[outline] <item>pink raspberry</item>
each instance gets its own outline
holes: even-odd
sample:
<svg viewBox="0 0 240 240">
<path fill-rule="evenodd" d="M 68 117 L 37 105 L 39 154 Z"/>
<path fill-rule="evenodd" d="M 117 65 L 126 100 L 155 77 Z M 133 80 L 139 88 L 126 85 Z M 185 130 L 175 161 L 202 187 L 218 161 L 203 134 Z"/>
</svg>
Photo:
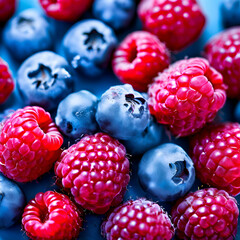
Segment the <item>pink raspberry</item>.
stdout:
<svg viewBox="0 0 240 240">
<path fill-rule="evenodd" d="M 70 21 L 76 21 L 91 5 L 93 1 L 94 0 L 39 0 L 40 3 L 43 8 L 48 16 L 53 18 L 57 20 Z"/>
<path fill-rule="evenodd" d="M 117 208 L 110 214 L 107 220 L 103 223 L 102 228 L 102 232 L 107 240 L 120 240 L 118 239 L 131 240 L 136 239 L 140 240 L 144 239 L 149 240 L 171 240 L 174 234 L 174 229 L 171 221 L 168 216 L 159 205 L 148 200 L 143 199 L 139 199 L 134 201 L 130 200 Z"/>
<path fill-rule="evenodd" d="M 155 36 L 147 32 L 141 31 L 137 31 L 128 35 L 120 44 L 117 50 L 115 51 L 112 64 L 113 65 L 113 69 L 117 77 L 124 83 L 128 83 L 132 85 L 135 90 L 142 91 L 146 91 L 148 86 L 152 81 L 155 76 L 160 72 L 167 68 L 170 62 L 170 55 L 167 49 L 164 44 L 159 41 Z"/>
<path fill-rule="evenodd" d="M 143 24 L 144 29 L 150 32 L 158 37 L 162 42 L 166 43 L 166 45 L 170 50 L 177 51 L 182 49 L 186 47 L 199 37 L 203 28 L 205 24 L 205 17 L 200 8 L 196 0 L 181 0 L 183 1 L 175 0 L 142 0 L 139 5 L 138 10 L 138 14 Z"/>
<path fill-rule="evenodd" d="M 67 192 L 71 192 L 74 199 L 81 206 L 98 214 L 102 214 L 108 211 L 111 206 L 117 206 L 121 202 L 130 178 L 129 173 L 129 162 L 126 156 L 126 151 L 124 146 L 115 139 L 103 133 L 96 133 L 98 134 L 86 136 L 63 152 L 59 160 L 55 166 L 55 172 L 58 178 L 57 183 L 64 188 Z"/>
<path fill-rule="evenodd" d="M 14 88 L 14 82 L 10 72 L 8 68 L 8 67 L 7 63 L 0 58 L 0 104 L 1 104 L 5 102 L 12 92 Z"/>
<path fill-rule="evenodd" d="M 200 132 L 194 136 L 191 141 L 190 152 L 195 165 L 196 173 L 198 177 L 202 182 L 226 191 L 230 194 L 235 196 L 240 193 L 240 155 L 239 151 L 240 147 L 240 123 L 224 123 L 222 124 L 214 125 L 210 125 L 205 128 Z"/>
<path fill-rule="evenodd" d="M 65 195 L 52 191 L 48 191 L 44 193 L 38 193 L 33 200 L 30 201 L 25 208 L 22 218 L 22 224 L 25 231 L 28 237 L 34 240 L 71 240 L 77 238 L 79 234 L 82 223 L 82 214 L 77 208 L 71 200 Z"/>
<path fill-rule="evenodd" d="M 225 86 L 221 74 L 211 67 L 209 65 L 208 61 L 202 58 L 191 58 L 191 59 L 179 61 L 172 65 L 168 69 L 158 76 L 148 90 L 149 98 L 149 107 L 151 114 L 155 116 L 158 122 L 164 124 L 168 125 L 173 134 L 179 137 L 186 136 L 194 133 L 203 127 L 208 122 L 212 121 L 219 109 L 222 108 L 226 100 Z"/>
<path fill-rule="evenodd" d="M 60 148 L 63 142 L 63 139 L 52 120 L 50 114 L 40 107 L 25 107 L 14 112 L 9 119 L 4 122 L 0 135 L 0 171 L 9 178 L 19 182 L 28 182 L 36 179 L 43 174 L 49 171 L 59 156 L 61 152 Z"/>
<path fill-rule="evenodd" d="M 208 42 L 205 47 L 205 55 L 208 60 L 213 67 L 223 75 L 224 82 L 228 87 L 227 92 L 227 96 L 231 98 L 236 98 L 240 99 L 240 77 L 239 79 L 240 71 L 240 27 L 235 27 L 224 31 L 216 35 L 212 38 Z"/>
<path fill-rule="evenodd" d="M 237 225 L 238 221 L 239 211 L 236 200 L 223 190 L 219 190 L 214 188 L 210 188 L 208 189 L 202 189 L 188 195 L 182 199 L 178 200 L 172 210 L 172 221 L 176 228 L 176 234 L 180 239 L 187 240 L 191 239 L 198 240 L 234 240 L 237 230 Z"/>
</svg>

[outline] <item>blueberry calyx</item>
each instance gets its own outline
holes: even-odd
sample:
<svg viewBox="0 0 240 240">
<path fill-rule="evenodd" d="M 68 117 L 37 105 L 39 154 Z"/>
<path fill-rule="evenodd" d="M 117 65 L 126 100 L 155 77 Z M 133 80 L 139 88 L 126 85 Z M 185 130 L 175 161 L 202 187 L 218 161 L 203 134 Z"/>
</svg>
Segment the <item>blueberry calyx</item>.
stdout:
<svg viewBox="0 0 240 240">
<path fill-rule="evenodd" d="M 42 64 L 39 64 L 38 67 L 38 69 L 29 73 L 28 76 L 30 78 L 33 80 L 32 85 L 33 83 L 36 87 L 36 89 L 48 90 L 46 89 L 48 89 L 55 84 L 58 74 L 54 73 L 56 74 L 52 75 L 52 72 L 50 68 Z"/>
<path fill-rule="evenodd" d="M 3 192 L 0 192 L 0 203 L 1 203 L 5 195 Z"/>
<path fill-rule="evenodd" d="M 99 33 L 96 29 L 92 29 L 90 32 L 86 32 L 82 34 L 88 36 L 84 42 L 85 45 L 87 45 L 87 50 L 90 51 L 96 50 L 98 53 L 101 49 L 101 45 L 105 43 L 106 43 L 106 41 L 103 34 Z"/>
<path fill-rule="evenodd" d="M 69 133 L 71 133 L 73 131 L 73 127 L 71 123 L 69 122 L 67 122 L 67 128 L 66 132 Z"/>
<path fill-rule="evenodd" d="M 189 172 L 186 166 L 186 161 L 177 161 L 174 163 L 169 163 L 169 166 L 172 171 L 175 171 L 175 175 L 172 178 L 173 182 L 176 184 L 181 184 L 188 179 L 189 175 Z"/>
<path fill-rule="evenodd" d="M 133 116 L 133 117 L 137 118 L 141 118 L 144 113 L 144 105 L 146 101 L 144 98 L 139 97 L 135 98 L 133 94 L 126 94 L 125 97 L 126 103 L 124 105 Z"/>
<path fill-rule="evenodd" d="M 30 27 L 29 29 L 29 25 L 32 29 L 34 29 L 34 25 L 33 24 L 34 20 L 30 18 L 27 18 L 23 16 L 20 16 L 17 21 L 18 28 L 23 32 L 29 31 Z"/>
</svg>

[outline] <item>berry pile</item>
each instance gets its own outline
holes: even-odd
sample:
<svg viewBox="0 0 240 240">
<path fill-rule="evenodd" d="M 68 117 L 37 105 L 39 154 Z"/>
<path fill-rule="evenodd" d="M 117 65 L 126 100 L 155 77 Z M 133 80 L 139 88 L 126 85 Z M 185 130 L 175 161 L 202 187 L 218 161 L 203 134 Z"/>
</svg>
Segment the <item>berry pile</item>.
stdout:
<svg viewBox="0 0 240 240">
<path fill-rule="evenodd" d="M 237 232 L 239 215 L 238 198 L 240 191 L 240 123 L 240 79 L 240 30 L 238 12 L 240 8 L 240 0 L 219 0 L 206 2 L 198 0 L 52 0 L 18 1 L 0 0 L 0 32 L 2 36 L 0 41 L 0 240 L 12 239 L 55 240 L 89 239 L 124 240 L 171 240 L 175 239 L 192 240 L 231 240 L 240 238 Z M 223 15 L 217 20 L 215 14 L 217 10 Z M 217 21 L 223 26 L 219 30 Z"/>
</svg>

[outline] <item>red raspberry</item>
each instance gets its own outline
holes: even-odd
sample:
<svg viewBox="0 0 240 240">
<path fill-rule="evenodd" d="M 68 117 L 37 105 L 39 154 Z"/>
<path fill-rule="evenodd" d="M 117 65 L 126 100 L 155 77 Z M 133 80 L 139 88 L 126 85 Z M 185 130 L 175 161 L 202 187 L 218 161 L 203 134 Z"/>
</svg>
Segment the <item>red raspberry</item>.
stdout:
<svg viewBox="0 0 240 240">
<path fill-rule="evenodd" d="M 12 92 L 14 88 L 14 82 L 11 75 L 10 71 L 9 71 L 7 63 L 5 62 L 0 58 L 0 104 L 4 103 Z M 1 6 L 1 2 L 0 4 Z"/>
<path fill-rule="evenodd" d="M 240 99 L 240 77 L 239 79 L 240 71 L 240 27 L 236 27 L 224 31 L 220 33 L 215 36 L 206 44 L 205 49 L 205 56 L 209 61 L 211 65 L 223 75 L 224 82 L 228 87 L 227 92 L 227 96 L 231 98 L 236 98 Z"/>
<path fill-rule="evenodd" d="M 19 182 L 28 182 L 36 179 L 43 174 L 49 171 L 54 163 L 61 153 L 60 148 L 63 142 L 63 139 L 52 120 L 50 114 L 40 107 L 27 107 L 18 110 L 12 114 L 10 118 L 5 121 L 0 134 L 0 171 L 9 178 Z"/>
<path fill-rule="evenodd" d="M 239 151 L 240 147 L 240 124 L 236 123 L 223 123 L 225 124 L 212 125 L 208 126 L 199 133 L 192 138 L 190 150 L 192 158 L 195 164 L 195 167 L 198 178 L 204 183 L 209 184 L 220 189 L 224 189 L 230 194 L 235 196 L 240 193 L 240 155 Z"/>
<path fill-rule="evenodd" d="M 39 0 L 40 3 L 43 8 L 48 16 L 53 18 L 57 20 L 70 21 L 74 21 L 78 19 L 91 5 L 93 1 L 94 0 Z"/>
<path fill-rule="evenodd" d="M 164 240 L 171 240 L 174 234 L 174 229 L 171 221 L 168 216 L 159 205 L 150 201 L 143 199 L 139 199 L 134 201 L 130 200 L 117 208 L 110 214 L 107 220 L 103 223 L 102 228 L 102 232 L 107 240 L 115 240 L 122 239 L 127 240 L 138 239 L 155 240 L 159 239 Z"/>
<path fill-rule="evenodd" d="M 155 36 L 147 32 L 142 31 L 138 31 L 130 34 L 126 37 L 115 52 L 113 60 L 113 69 L 118 78 L 124 83 L 128 83 L 132 85 L 135 90 L 142 91 L 147 91 L 148 84 L 152 82 L 153 78 L 160 72 L 167 68 L 170 62 L 170 55 L 167 49 L 164 44 L 159 41 Z"/>
<path fill-rule="evenodd" d="M 52 191 L 48 191 L 44 193 L 38 193 L 33 200 L 31 200 L 25 208 L 23 214 L 22 221 L 23 227 L 28 237 L 34 240 L 70 240 L 75 239 L 79 235 L 80 229 L 82 225 L 82 217 L 81 213 L 69 198 L 65 195 Z"/>
<path fill-rule="evenodd" d="M 91 210 L 98 214 L 102 214 L 108 211 L 111 206 L 117 206 L 121 202 L 130 178 L 129 173 L 129 162 L 126 156 L 126 151 L 123 145 L 116 140 L 104 133 L 96 133 L 98 134 L 83 137 L 80 141 L 63 152 L 59 160 L 55 166 L 55 172 L 58 178 L 57 183 L 63 186 L 65 190 L 70 191 L 74 198 L 74 200 L 84 208 Z"/>
<path fill-rule="evenodd" d="M 150 111 L 157 119 L 159 123 L 167 124 L 173 134 L 179 137 L 190 135 L 204 126 L 206 122 L 212 121 L 218 111 L 224 104 L 226 99 L 225 86 L 221 74 L 214 69 L 210 67 L 208 61 L 202 58 L 193 58 L 191 59 L 178 61 L 157 77 L 154 82 L 150 87 L 148 92 L 149 96 L 149 107 Z"/>
<path fill-rule="evenodd" d="M 236 234 L 237 230 L 237 227 L 239 211 L 236 200 L 223 190 L 219 190 L 214 188 L 210 188 L 208 189 L 202 189 L 188 195 L 182 199 L 178 200 L 178 201 L 172 210 L 172 221 L 176 228 L 176 233 L 179 238 L 185 240 L 193 239 L 196 240 L 232 240 Z"/>
<path fill-rule="evenodd" d="M 4 22 L 8 20 L 14 13 L 16 8 L 16 0 L 1 0 L 0 3 L 0 22 Z"/>
<path fill-rule="evenodd" d="M 205 24 L 205 17 L 200 8 L 196 0 L 181 0 L 183 1 L 175 0 L 142 0 L 139 5 L 138 10 L 138 14 L 143 24 L 144 29 L 156 35 L 163 42 L 165 42 L 167 47 L 171 50 L 176 51 L 180 50 L 184 48 L 198 38 Z"/>
</svg>

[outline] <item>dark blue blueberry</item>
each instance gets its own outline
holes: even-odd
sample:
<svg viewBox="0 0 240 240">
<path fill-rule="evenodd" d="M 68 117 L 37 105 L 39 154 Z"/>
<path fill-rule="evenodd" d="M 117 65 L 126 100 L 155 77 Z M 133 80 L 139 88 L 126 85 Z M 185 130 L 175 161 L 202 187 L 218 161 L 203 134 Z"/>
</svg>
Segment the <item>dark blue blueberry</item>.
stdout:
<svg viewBox="0 0 240 240">
<path fill-rule="evenodd" d="M 100 100 L 98 104 L 96 115 L 96 119 L 101 129 L 101 130 L 118 139 L 127 140 L 131 138 L 140 134 L 148 126 L 149 122 L 149 113 L 148 109 L 147 102 L 139 92 L 133 90 L 132 86 L 128 84 L 123 85 L 115 86 L 109 89 L 102 95 Z"/>
<path fill-rule="evenodd" d="M 112 29 L 102 22 L 97 20 L 84 20 L 75 24 L 67 33 L 64 38 L 63 44 L 66 57 L 71 64 L 73 68 L 84 74 L 88 76 L 96 76 L 101 74 L 107 67 L 111 58 L 112 53 L 116 46 L 117 40 L 115 35 Z"/>
<path fill-rule="evenodd" d="M 239 101 L 236 106 L 234 113 L 234 117 L 236 120 L 237 121 L 240 123 L 240 101 Z"/>
<path fill-rule="evenodd" d="M 9 50 L 13 57 L 21 61 L 25 59 L 35 53 L 41 51 L 51 49 L 53 45 L 53 35 L 54 35 L 52 26 L 44 16 L 36 10 L 32 9 L 27 9 L 14 17 L 8 22 L 4 30 L 3 37 L 4 43 Z"/>
<path fill-rule="evenodd" d="M 80 137 L 85 134 L 92 134 L 97 132 L 98 126 L 95 118 L 97 103 L 97 97 L 91 93 L 87 91 L 83 90 L 69 95 L 64 99 L 60 103 L 58 107 L 56 116 L 55 121 L 61 132 L 62 132 L 68 137 L 76 139 Z"/>
<path fill-rule="evenodd" d="M 109 25 L 113 28 L 117 30 L 128 26 L 132 19 L 133 19 L 135 11 L 135 1 L 133 0 L 95 0 L 93 6 L 93 15 L 97 18 L 101 20 Z"/>
<path fill-rule="evenodd" d="M 25 60 L 18 71 L 17 78 L 17 84 L 21 95 L 22 95 L 26 105 L 35 105 L 40 106 L 48 110 L 52 110 L 56 108 L 61 100 L 73 91 L 73 77 L 69 66 L 67 61 L 62 57 L 52 52 L 48 51 L 44 51 L 35 54 L 29 58 Z"/>
<path fill-rule="evenodd" d="M 193 184 L 195 179 L 195 171 L 193 163 L 191 159 L 183 149 L 179 146 L 171 143 L 167 143 L 159 146 L 145 153 L 142 158 L 139 164 L 139 168 L 138 172 L 139 180 L 145 191 L 157 197 L 161 201 L 173 201 L 185 195 L 189 191 Z"/>
<path fill-rule="evenodd" d="M 128 153 L 133 155 L 137 155 L 142 154 L 151 149 L 157 146 L 162 142 L 163 138 L 163 129 L 162 125 L 158 124 L 152 117 L 149 122 L 149 124 L 144 131 L 128 140 L 123 142 L 123 143 L 126 148 Z"/>
<path fill-rule="evenodd" d="M 17 184 L 11 181 L 7 178 L 0 174 L 0 228 L 7 228 L 11 226 L 17 222 L 21 216 L 23 209 L 25 205 L 25 197 L 22 191 L 18 186 Z"/>
<path fill-rule="evenodd" d="M 223 24 L 225 27 L 229 27 L 233 26 L 240 25 L 240 0 L 224 0 L 221 5 L 221 13 Z"/>
</svg>

